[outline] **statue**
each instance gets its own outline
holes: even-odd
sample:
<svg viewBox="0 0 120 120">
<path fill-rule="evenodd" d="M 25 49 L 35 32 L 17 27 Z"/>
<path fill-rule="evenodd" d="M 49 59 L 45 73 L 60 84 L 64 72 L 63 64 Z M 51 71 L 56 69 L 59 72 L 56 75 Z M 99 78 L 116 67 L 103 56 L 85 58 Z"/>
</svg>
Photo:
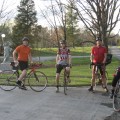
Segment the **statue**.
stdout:
<svg viewBox="0 0 120 120">
<path fill-rule="evenodd" d="M 12 48 L 10 46 L 10 42 L 8 40 L 6 43 L 5 41 L 3 45 L 4 49 L 4 59 L 2 63 L 10 63 L 10 54 L 12 50 Z"/>
</svg>

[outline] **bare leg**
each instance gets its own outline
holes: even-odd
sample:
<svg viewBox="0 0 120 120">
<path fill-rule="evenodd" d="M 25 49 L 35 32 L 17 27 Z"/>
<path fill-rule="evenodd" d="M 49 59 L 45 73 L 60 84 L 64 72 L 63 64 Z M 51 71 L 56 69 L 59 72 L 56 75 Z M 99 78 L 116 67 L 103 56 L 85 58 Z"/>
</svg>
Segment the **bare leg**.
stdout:
<svg viewBox="0 0 120 120">
<path fill-rule="evenodd" d="M 67 77 L 67 78 L 70 84 L 71 81 L 70 78 L 70 67 L 66 67 Z"/>
<path fill-rule="evenodd" d="M 27 72 L 26 68 L 25 71 L 24 69 L 18 79 L 20 81 L 22 81 L 24 77 L 25 79 Z"/>
</svg>

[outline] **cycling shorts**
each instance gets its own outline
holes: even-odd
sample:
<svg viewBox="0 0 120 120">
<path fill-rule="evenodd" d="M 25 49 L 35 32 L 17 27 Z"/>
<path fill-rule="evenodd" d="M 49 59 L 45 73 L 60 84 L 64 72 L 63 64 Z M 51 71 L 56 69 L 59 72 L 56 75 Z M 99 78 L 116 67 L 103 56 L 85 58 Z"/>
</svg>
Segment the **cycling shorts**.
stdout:
<svg viewBox="0 0 120 120">
<path fill-rule="evenodd" d="M 65 67 L 69 67 L 69 64 L 64 65 L 58 64 L 56 66 L 56 73 L 61 73 L 62 69 Z"/>
<path fill-rule="evenodd" d="M 22 71 L 28 68 L 28 61 L 19 61 L 19 67 L 21 71 Z"/>
</svg>

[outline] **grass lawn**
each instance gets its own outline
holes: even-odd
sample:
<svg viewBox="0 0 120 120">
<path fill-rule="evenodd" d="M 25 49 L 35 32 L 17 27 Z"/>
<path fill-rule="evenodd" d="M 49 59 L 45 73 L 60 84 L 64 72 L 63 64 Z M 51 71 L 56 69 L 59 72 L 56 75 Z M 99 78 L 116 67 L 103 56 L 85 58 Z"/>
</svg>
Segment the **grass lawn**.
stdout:
<svg viewBox="0 0 120 120">
<path fill-rule="evenodd" d="M 56 56 L 56 55 L 58 48 L 41 48 L 37 49 L 37 47 L 35 50 L 35 47 L 32 51 L 32 54 L 35 56 Z M 85 55 L 89 55 L 90 53 L 91 47 L 76 47 L 74 48 L 70 48 L 70 49 L 72 56 L 77 56 L 82 55 L 80 56 Z"/>
<path fill-rule="evenodd" d="M 90 63 L 89 58 L 73 58 L 72 61 L 72 66 L 73 64 L 71 71 L 71 81 L 70 85 L 73 86 L 89 85 L 90 85 L 91 79 L 91 71 L 89 63 Z M 54 66 L 55 62 L 53 59 L 53 61 L 49 61 L 48 63 L 48 61 L 44 62 L 45 65 L 48 64 L 52 67 L 43 68 L 39 69 L 43 72 L 48 76 L 48 85 L 55 85 L 55 72 L 56 70 Z M 108 83 L 110 84 L 112 80 L 113 76 L 114 73 L 116 68 L 118 67 L 119 63 L 119 61 L 117 59 L 113 58 L 112 63 L 108 65 L 107 65 L 106 69 L 108 73 Z M 61 78 L 60 80 L 62 85 L 63 77 L 62 78 L 63 74 L 61 73 Z"/>
</svg>

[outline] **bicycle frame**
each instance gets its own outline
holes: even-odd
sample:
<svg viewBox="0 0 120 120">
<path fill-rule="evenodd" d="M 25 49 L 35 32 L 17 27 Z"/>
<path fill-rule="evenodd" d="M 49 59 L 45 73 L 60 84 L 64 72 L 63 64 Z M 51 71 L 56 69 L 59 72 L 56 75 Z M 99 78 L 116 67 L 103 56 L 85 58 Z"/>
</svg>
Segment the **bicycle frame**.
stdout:
<svg viewBox="0 0 120 120">
<path fill-rule="evenodd" d="M 34 64 L 29 67 L 30 71 L 28 72 L 27 73 L 25 77 L 24 77 L 22 81 L 24 80 L 24 82 L 27 77 L 28 79 L 28 84 L 32 90 L 37 91 L 35 92 L 40 92 L 44 90 L 45 89 L 48 82 L 47 77 L 43 72 L 39 71 L 37 71 L 37 68 L 41 68 L 39 67 L 43 64 L 36 64 L 34 65 Z M 18 78 L 19 76 L 19 71 L 17 68 L 14 72 L 17 76 Z"/>
</svg>

